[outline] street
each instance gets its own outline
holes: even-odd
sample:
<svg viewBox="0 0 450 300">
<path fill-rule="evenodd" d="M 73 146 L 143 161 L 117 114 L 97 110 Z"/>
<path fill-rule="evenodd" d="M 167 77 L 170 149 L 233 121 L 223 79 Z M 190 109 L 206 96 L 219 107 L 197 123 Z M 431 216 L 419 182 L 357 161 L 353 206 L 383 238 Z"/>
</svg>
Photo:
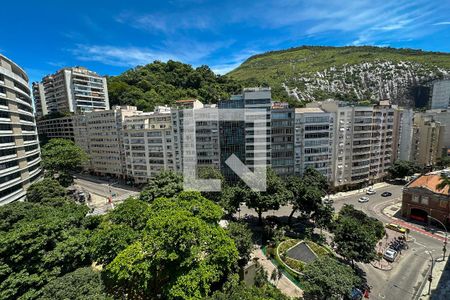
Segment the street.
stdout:
<svg viewBox="0 0 450 300">
<path fill-rule="evenodd" d="M 392 265 L 392 270 L 388 271 L 378 269 L 369 264 L 358 264 L 361 269 L 366 273 L 366 277 L 369 285 L 372 286 L 370 299 L 420 299 L 416 296 L 420 289 L 424 287 L 423 283 L 426 278 L 431 263 L 430 254 L 435 258 L 441 258 L 442 254 L 442 241 L 434 237 L 417 232 L 411 231 L 409 235 L 413 241 L 408 243 L 409 249 L 403 252 Z M 347 196 L 333 196 L 334 201 L 333 205 L 337 213 L 342 208 L 344 204 L 349 204 L 384 223 L 392 222 L 392 220 L 382 212 L 384 208 L 390 205 L 401 201 L 402 189 L 403 186 L 386 184 L 386 186 L 376 189 L 376 195 L 366 195 L 364 191 L 355 192 Z M 273 215 L 280 217 L 288 217 L 291 211 L 291 206 L 287 205 L 282 207 L 276 211 L 270 211 L 264 214 L 264 216 Z M 242 204 L 240 214 L 241 216 L 250 215 L 255 215 L 254 211 Z M 361 196 L 365 196 L 369 197 L 369 202 L 365 203 L 359 203 L 358 200 Z M 380 197 L 385 190 L 393 194 L 388 197 Z M 427 281 L 424 290 L 429 286 Z"/>
</svg>

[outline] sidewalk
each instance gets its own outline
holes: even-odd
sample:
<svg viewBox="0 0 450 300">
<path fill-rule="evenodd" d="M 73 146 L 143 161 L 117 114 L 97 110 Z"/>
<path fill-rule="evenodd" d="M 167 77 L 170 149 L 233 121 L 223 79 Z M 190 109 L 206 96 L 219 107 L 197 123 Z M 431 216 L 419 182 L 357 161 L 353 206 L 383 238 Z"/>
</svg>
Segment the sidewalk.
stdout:
<svg viewBox="0 0 450 300">
<path fill-rule="evenodd" d="M 252 252 L 252 257 L 258 258 L 258 261 L 267 272 L 269 281 L 275 285 L 282 293 L 289 297 L 303 297 L 303 291 L 296 285 L 292 282 L 284 275 L 281 278 L 278 282 L 273 282 L 270 278 L 273 271 L 276 267 L 264 254 L 259 247 Z"/>
<path fill-rule="evenodd" d="M 419 299 L 424 300 L 429 300 L 427 299 L 436 300 L 446 300 L 450 298 L 450 263 L 448 263 L 448 258 L 444 261 L 442 261 L 442 256 L 434 263 L 433 274 L 433 279 L 431 285 L 431 297 L 428 293 L 429 287 L 429 282 L 427 281 L 422 291 L 422 294 Z"/>
</svg>

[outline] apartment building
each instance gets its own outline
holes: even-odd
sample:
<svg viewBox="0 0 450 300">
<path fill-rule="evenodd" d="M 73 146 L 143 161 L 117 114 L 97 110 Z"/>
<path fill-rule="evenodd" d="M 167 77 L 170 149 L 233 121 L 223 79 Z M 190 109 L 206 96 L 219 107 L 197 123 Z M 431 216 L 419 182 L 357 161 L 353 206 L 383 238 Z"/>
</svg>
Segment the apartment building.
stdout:
<svg viewBox="0 0 450 300">
<path fill-rule="evenodd" d="M 221 168 L 225 177 L 231 180 L 237 180 L 236 174 L 224 163 L 233 153 L 251 170 L 258 166 L 271 166 L 271 92 L 270 88 L 245 88 L 240 95 L 234 95 L 228 100 L 219 101 L 218 109 L 239 109 L 243 110 L 243 120 L 229 121 L 231 120 L 220 120 L 220 132 Z"/>
<path fill-rule="evenodd" d="M 449 109 L 450 107 L 450 79 L 446 79 L 444 80 L 440 80 L 434 81 L 432 86 L 431 101 L 430 109 Z"/>
<path fill-rule="evenodd" d="M 394 150 L 398 137 L 394 129 L 398 127 L 395 112 L 397 108 L 393 106 L 387 101 L 380 101 L 380 104 L 369 106 L 353 106 L 343 102 L 330 100 L 322 102 L 312 103 L 308 107 L 318 107 L 327 112 L 334 114 L 334 134 L 333 143 L 334 147 L 333 160 L 333 183 L 335 187 L 346 186 L 355 186 L 371 184 L 382 179 L 387 174 L 387 170 L 391 165 L 395 157 Z"/>
<path fill-rule="evenodd" d="M 45 76 L 42 81 L 33 83 L 33 96 L 35 100 L 36 113 L 36 117 L 40 118 L 50 113 L 59 112 L 63 113 L 68 112 L 84 112 L 98 110 L 109 110 L 109 100 L 108 96 L 106 78 L 99 75 L 98 74 L 83 67 L 72 67 L 62 69 L 53 74 Z"/>
<path fill-rule="evenodd" d="M 111 110 L 101 111 L 94 111 L 86 113 L 81 116 L 77 116 L 75 123 L 74 138 L 76 144 L 81 146 L 87 153 L 90 160 L 88 166 L 89 170 L 99 175 L 122 177 L 127 173 L 126 169 L 124 143 L 123 140 L 123 122 L 126 117 L 142 113 L 132 106 L 114 106 Z"/>
<path fill-rule="evenodd" d="M 39 137 L 42 139 L 61 138 L 68 139 L 74 141 L 74 122 L 75 116 L 68 116 L 66 117 L 57 118 L 51 119 L 41 119 L 37 121 L 37 126 Z"/>
<path fill-rule="evenodd" d="M 397 154 L 394 160 L 404 160 L 408 161 L 412 159 L 413 153 L 412 149 L 414 126 L 414 111 L 411 109 L 405 109 L 399 108 L 396 113 L 397 113 L 398 123 L 397 121 L 398 126 L 395 130 L 398 134 L 398 139 Z"/>
<path fill-rule="evenodd" d="M 131 116 L 125 117 L 123 124 L 123 141 L 125 152 L 126 172 L 127 178 L 133 178 L 136 183 L 143 183 L 147 182 L 149 178 L 153 177 L 160 172 L 164 170 L 177 170 L 175 157 L 174 136 L 171 111 L 167 106 L 157 106 L 154 112 L 136 114 Z"/>
<path fill-rule="evenodd" d="M 435 187 L 441 182 L 441 176 L 448 176 L 450 170 L 427 173 L 429 174 L 422 175 L 406 185 L 403 190 L 402 201 L 402 216 L 408 218 L 419 221 L 428 223 L 428 216 L 439 220 L 444 224 L 450 224 L 450 192 L 449 187 L 440 190 Z"/>
<path fill-rule="evenodd" d="M 280 176 L 285 177 L 294 174 L 294 120 L 295 114 L 294 109 L 289 107 L 288 103 L 273 102 L 271 109 L 271 157 L 272 169 Z"/>
<path fill-rule="evenodd" d="M 320 108 L 311 107 L 309 108 L 295 108 L 295 135 L 294 139 L 295 159 L 295 174 L 301 177 L 307 168 L 314 168 L 322 174 L 327 177 L 330 182 L 333 181 L 333 151 L 334 147 L 333 143 L 334 131 L 334 113 L 326 112 Z"/>
<path fill-rule="evenodd" d="M 30 94 L 28 77 L 24 70 L 11 60 L 0 54 L 0 206 L 24 198 L 27 189 L 29 185 L 38 180 L 41 175 L 40 156 L 40 150 L 35 121 L 33 115 L 32 101 Z"/>
</svg>

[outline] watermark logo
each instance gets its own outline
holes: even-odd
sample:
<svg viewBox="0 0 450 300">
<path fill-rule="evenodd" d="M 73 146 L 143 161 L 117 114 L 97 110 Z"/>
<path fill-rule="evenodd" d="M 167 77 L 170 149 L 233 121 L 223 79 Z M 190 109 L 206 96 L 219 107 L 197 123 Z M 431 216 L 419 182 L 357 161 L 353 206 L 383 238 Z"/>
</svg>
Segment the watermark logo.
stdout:
<svg viewBox="0 0 450 300">
<path fill-rule="evenodd" d="M 221 181 L 218 179 L 197 179 L 198 162 L 202 155 L 212 156 L 205 158 L 212 159 L 215 157 L 219 159 L 218 151 L 213 151 L 214 147 L 214 141 L 219 143 L 220 126 L 226 126 L 227 122 L 240 122 L 245 124 L 241 143 L 243 143 L 245 155 L 246 164 L 239 159 L 237 155 L 231 154 L 224 162 L 248 187 L 254 191 L 266 191 L 266 177 L 269 141 L 268 112 L 264 109 L 229 109 L 204 108 L 200 109 L 188 109 L 181 111 L 182 137 L 182 151 L 184 186 L 184 190 L 194 190 L 208 192 L 217 191 L 221 191 Z M 210 148 L 203 142 L 206 140 L 211 140 Z M 221 148 L 218 144 L 217 150 Z M 231 134 L 230 131 L 225 134 Z M 201 145 L 202 149 L 197 147 Z"/>
</svg>

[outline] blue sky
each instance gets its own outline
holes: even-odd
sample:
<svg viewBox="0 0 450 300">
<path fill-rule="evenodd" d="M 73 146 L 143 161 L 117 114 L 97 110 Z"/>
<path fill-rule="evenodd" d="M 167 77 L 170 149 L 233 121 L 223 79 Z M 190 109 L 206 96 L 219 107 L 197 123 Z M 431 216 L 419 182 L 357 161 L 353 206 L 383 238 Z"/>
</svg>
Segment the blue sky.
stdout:
<svg viewBox="0 0 450 300">
<path fill-rule="evenodd" d="M 216 72 L 225 73 L 237 66 L 252 54 L 303 45 L 371 45 L 414 48 L 435 51 L 450 52 L 450 0 L 399 0 L 395 1 L 364 0 L 352 1 L 342 0 L 296 1 L 292 0 L 216 1 L 197 0 L 145 1 L 90 1 L 80 0 L 74 1 L 48 0 L 36 1 L 19 1 L 7 1 L 1 4 L 2 10 L 0 21 L 0 52 L 9 57 L 25 68 L 32 80 L 38 80 L 45 75 L 65 66 L 82 65 L 103 74 L 116 75 L 131 67 L 159 60 L 175 59 L 196 66 L 207 64 Z"/>
</svg>

